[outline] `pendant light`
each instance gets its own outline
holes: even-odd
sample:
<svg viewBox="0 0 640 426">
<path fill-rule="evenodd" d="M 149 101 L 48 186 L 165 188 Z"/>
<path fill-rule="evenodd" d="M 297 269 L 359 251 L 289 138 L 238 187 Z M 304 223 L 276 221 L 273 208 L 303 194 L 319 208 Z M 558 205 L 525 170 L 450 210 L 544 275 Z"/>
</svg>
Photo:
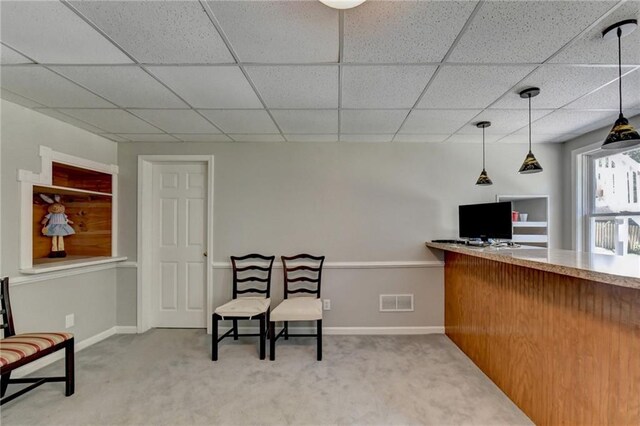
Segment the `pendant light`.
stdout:
<svg viewBox="0 0 640 426">
<path fill-rule="evenodd" d="M 353 8 L 361 4 L 367 0 L 319 0 L 325 5 L 335 9 L 348 9 Z"/>
<path fill-rule="evenodd" d="M 520 98 L 528 98 L 529 122 L 529 151 L 522 165 L 519 170 L 519 173 L 524 174 L 529 174 L 538 173 L 544 170 L 535 157 L 532 152 L 531 127 L 531 98 L 536 96 L 540 93 L 540 89 L 536 87 L 532 88 L 526 89 L 520 92 Z"/>
<path fill-rule="evenodd" d="M 637 20 L 633 19 L 629 19 L 614 24 L 605 29 L 602 34 L 604 39 L 608 40 L 617 37 L 618 43 L 619 95 L 619 116 L 609 133 L 601 148 L 604 149 L 618 149 L 631 147 L 636 145 L 640 145 L 640 135 L 622 114 L 622 83 L 621 60 L 621 39 L 623 35 L 628 35 L 636 29 L 637 25 Z"/>
<path fill-rule="evenodd" d="M 485 128 L 491 126 L 491 122 L 487 121 L 481 121 L 476 124 L 477 128 L 482 128 L 482 156 L 483 162 L 482 160 L 483 168 L 481 174 L 477 180 L 476 185 L 487 186 L 494 184 L 489 177 L 485 169 Z"/>
</svg>

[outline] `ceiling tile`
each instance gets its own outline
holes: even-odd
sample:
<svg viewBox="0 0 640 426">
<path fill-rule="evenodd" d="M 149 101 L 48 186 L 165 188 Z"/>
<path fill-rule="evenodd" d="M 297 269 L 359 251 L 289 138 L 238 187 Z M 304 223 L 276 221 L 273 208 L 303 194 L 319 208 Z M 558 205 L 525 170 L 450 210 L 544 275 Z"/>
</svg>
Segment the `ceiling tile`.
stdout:
<svg viewBox="0 0 640 426">
<path fill-rule="evenodd" d="M 445 141 L 450 135 L 448 134 L 422 134 L 424 135 L 404 134 L 398 133 L 395 137 L 393 141 L 395 142 L 408 143 L 437 143 Z"/>
<path fill-rule="evenodd" d="M 534 132 L 532 135 L 532 144 L 541 143 L 559 143 L 564 142 L 579 136 L 578 134 L 565 133 L 555 134 L 542 134 Z M 526 128 L 502 138 L 497 142 L 501 143 L 528 144 L 528 129 Z"/>
<path fill-rule="evenodd" d="M 133 142 L 181 142 L 180 140 L 170 135 L 166 134 L 150 134 L 128 133 L 115 135 L 123 137 Z"/>
<path fill-rule="evenodd" d="M 408 110 L 343 110 L 341 113 L 341 133 L 346 134 L 395 134 L 409 112 Z"/>
<path fill-rule="evenodd" d="M 340 134 L 340 141 L 343 142 L 369 143 L 384 143 L 393 141 L 394 134 Z"/>
<path fill-rule="evenodd" d="M 137 109 L 129 111 L 133 114 L 152 124 L 168 133 L 220 133 L 218 129 L 196 112 L 192 110 L 145 109 Z"/>
<path fill-rule="evenodd" d="M 17 66 L 3 67 L 1 71 L 1 87 L 49 107 L 113 107 L 113 105 L 88 91 L 42 67 L 24 65 L 26 66 Z"/>
<path fill-rule="evenodd" d="M 584 97 L 576 100 L 567 106 L 567 109 L 604 109 L 619 110 L 619 85 L 617 80 Z M 640 68 L 624 76 L 622 80 L 623 94 L 623 109 L 640 109 Z"/>
<path fill-rule="evenodd" d="M 225 133 L 248 134 L 257 134 L 280 133 L 267 112 L 263 110 L 201 110 L 200 112 L 209 119 L 219 128 Z"/>
<path fill-rule="evenodd" d="M 338 110 L 274 110 L 270 112 L 284 133 L 295 134 L 313 134 L 334 133 L 338 133 Z"/>
<path fill-rule="evenodd" d="M 73 117 L 62 113 L 54 109 L 43 108 L 39 108 L 35 110 L 40 113 L 51 117 L 88 131 L 94 133 L 104 133 L 105 130 L 82 121 L 77 119 Z"/>
<path fill-rule="evenodd" d="M 239 67 L 233 66 L 183 66 L 177 67 L 173 66 L 163 67 L 154 66 L 147 68 L 164 83 L 195 108 L 262 108 L 262 104 L 258 98 Z"/>
<path fill-rule="evenodd" d="M 223 0 L 208 2 L 235 52 L 241 62 L 286 63 L 337 62 L 339 41 L 338 11 L 327 7 L 316 1 L 228 1 Z"/>
<path fill-rule="evenodd" d="M 14 103 L 30 108 L 42 107 L 43 105 L 30 99 L 23 97 L 3 88 L 0 88 L 0 98 L 10 102 Z"/>
<path fill-rule="evenodd" d="M 539 133 L 542 134 L 557 134 L 576 133 L 583 134 L 596 129 L 607 126 L 612 126 L 618 115 L 616 111 L 583 111 L 558 110 L 536 121 L 532 125 L 532 141 L 536 139 L 535 135 Z"/>
<path fill-rule="evenodd" d="M 538 63 L 543 62 L 617 3 L 613 1 L 490 1 L 484 3 L 448 59 L 452 62 L 515 63 Z"/>
<path fill-rule="evenodd" d="M 541 88 L 540 94 L 531 100 L 532 109 L 559 108 L 593 90 L 617 78 L 618 72 L 615 68 L 593 67 L 549 66 L 543 66 L 526 78 L 514 91 L 490 107 L 500 109 L 511 108 L 528 109 L 528 100 L 519 96 L 520 91 L 532 86 Z"/>
<path fill-rule="evenodd" d="M 74 117 L 98 127 L 110 133 L 161 133 L 160 130 L 137 118 L 125 111 L 117 109 L 60 109 L 60 112 Z"/>
<path fill-rule="evenodd" d="M 312 142 L 339 142 L 339 135 L 335 134 L 310 134 L 298 135 L 284 134 L 285 138 L 290 142 L 299 142 L 303 143 Z"/>
<path fill-rule="evenodd" d="M 229 135 L 235 142 L 285 142 L 285 139 L 279 134 L 231 134 Z"/>
<path fill-rule="evenodd" d="M 115 134 L 102 133 L 98 135 L 114 142 L 131 142 L 130 140 L 123 137 Z"/>
<path fill-rule="evenodd" d="M 73 6 L 94 23 L 126 51 L 141 63 L 234 63 L 233 58 L 214 26 L 198 1 L 72 1 Z"/>
<path fill-rule="evenodd" d="M 406 1 L 370 1 L 344 12 L 344 62 L 375 62 L 382 63 L 411 62 L 438 62 L 442 60 L 476 5 L 477 1 L 432 1 L 426 2 Z"/>
<path fill-rule="evenodd" d="M 431 66 L 345 66 L 342 70 L 342 108 L 412 108 L 437 67 Z"/>
<path fill-rule="evenodd" d="M 456 133 L 466 135 L 481 135 L 483 131 L 474 124 L 480 121 L 490 121 L 492 125 L 485 130 L 486 139 L 494 135 L 506 135 L 518 130 L 528 125 L 528 110 L 500 109 L 490 109 L 482 112 L 478 115 L 474 117 L 472 123 L 468 123 Z M 532 122 L 552 112 L 552 110 L 532 110 Z"/>
<path fill-rule="evenodd" d="M 400 133 L 409 134 L 449 134 L 453 133 L 477 115 L 481 110 L 413 110 L 400 130 Z"/>
<path fill-rule="evenodd" d="M 183 141 L 188 142 L 229 142 L 232 140 L 226 136 L 222 134 L 192 134 L 176 133 L 171 134 L 177 138 Z"/>
<path fill-rule="evenodd" d="M 138 67 L 128 66 L 60 66 L 62 67 L 51 67 L 56 71 L 77 83 L 106 98 L 122 107 L 157 108 L 186 108 L 187 105 L 147 73 Z"/>
<path fill-rule="evenodd" d="M 475 134 L 462 134 L 458 133 L 450 136 L 446 141 L 446 143 L 476 143 L 480 145 L 482 144 L 482 136 L 481 129 L 475 129 L 481 133 Z M 485 135 L 485 141 L 488 145 L 488 143 L 493 143 L 505 136 L 506 135 L 500 135 L 492 134 L 490 135 Z"/>
<path fill-rule="evenodd" d="M 554 63 L 597 64 L 618 64 L 617 49 L 617 42 L 613 40 L 602 40 L 602 30 L 617 22 L 640 16 L 640 1 L 627 1 L 609 15 L 582 37 L 574 42 L 550 61 Z M 640 64 L 640 31 L 637 30 L 622 39 L 622 64 Z"/>
<path fill-rule="evenodd" d="M 2 7 L 0 37 L 2 41 L 36 60 L 41 63 L 131 63 L 132 61 L 116 47 L 77 15 L 62 3 L 57 1 L 2 1 Z"/>
<path fill-rule="evenodd" d="M 338 108 L 338 90 L 339 70 L 337 66 L 248 66 L 246 69 L 250 77 L 266 104 L 270 108 Z"/>
<path fill-rule="evenodd" d="M 25 64 L 32 63 L 34 62 L 12 49 L 4 45 L 0 44 L 0 64 Z"/>
<path fill-rule="evenodd" d="M 417 108 L 485 108 L 493 102 L 534 69 L 533 66 L 445 66 L 440 68 L 437 75 L 419 104 Z"/>
</svg>

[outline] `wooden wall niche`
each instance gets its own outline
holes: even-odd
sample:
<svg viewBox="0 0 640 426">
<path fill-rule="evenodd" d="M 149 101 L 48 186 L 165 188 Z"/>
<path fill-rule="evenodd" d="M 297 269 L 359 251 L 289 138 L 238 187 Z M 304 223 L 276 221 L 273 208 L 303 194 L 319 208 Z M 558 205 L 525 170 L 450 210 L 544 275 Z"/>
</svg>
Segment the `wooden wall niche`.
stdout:
<svg viewBox="0 0 640 426">
<path fill-rule="evenodd" d="M 60 261 L 112 255 L 112 220 L 113 214 L 112 175 L 96 171 L 59 163 L 52 162 L 52 185 L 33 185 L 33 201 L 32 230 L 33 236 L 32 253 L 33 265 Z M 75 234 L 64 238 L 66 257 L 52 259 L 48 257 L 51 250 L 51 238 L 42 234 L 42 221 L 48 212 L 49 204 L 41 198 L 40 193 L 52 198 L 56 195 L 61 196 L 61 202 L 65 207 L 65 213 L 71 221 Z"/>
<path fill-rule="evenodd" d="M 65 208 L 65 212 L 71 221 L 75 234 L 64 238 L 65 248 L 68 255 L 67 259 L 83 257 L 106 256 L 111 256 L 112 250 L 111 240 L 112 234 L 112 202 L 111 197 L 79 194 L 73 195 L 63 193 L 61 201 Z M 47 213 L 48 205 L 40 198 L 40 194 L 52 196 L 56 193 L 49 188 L 39 187 L 34 187 L 33 218 L 33 256 L 34 264 L 38 263 L 43 259 L 48 259 L 51 247 L 51 238 L 43 235 L 41 231 L 43 226 L 41 222 Z"/>
</svg>

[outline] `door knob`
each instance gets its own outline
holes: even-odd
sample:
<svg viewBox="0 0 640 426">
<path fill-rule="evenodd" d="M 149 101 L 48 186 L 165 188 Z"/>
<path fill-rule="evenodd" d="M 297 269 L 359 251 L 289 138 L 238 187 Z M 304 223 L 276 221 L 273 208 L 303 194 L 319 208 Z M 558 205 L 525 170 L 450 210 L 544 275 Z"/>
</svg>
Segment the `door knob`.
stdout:
<svg viewBox="0 0 640 426">
<path fill-rule="evenodd" d="M 205 251 L 203 254 L 205 258 L 206 257 L 208 256 L 208 252 Z"/>
</svg>

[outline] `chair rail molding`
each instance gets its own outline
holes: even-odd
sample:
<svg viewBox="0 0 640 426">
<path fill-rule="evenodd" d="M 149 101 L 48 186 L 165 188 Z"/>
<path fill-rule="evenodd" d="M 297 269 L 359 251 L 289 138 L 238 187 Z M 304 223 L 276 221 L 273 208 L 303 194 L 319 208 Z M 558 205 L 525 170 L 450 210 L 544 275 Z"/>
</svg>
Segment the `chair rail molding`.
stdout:
<svg viewBox="0 0 640 426">
<path fill-rule="evenodd" d="M 444 267 L 444 261 L 433 260 L 431 261 L 344 261 L 324 262 L 324 269 L 389 269 L 412 268 L 437 268 Z M 231 262 L 213 262 L 212 265 L 213 269 L 231 269 Z M 275 262 L 273 266 L 274 269 L 282 269 L 282 262 Z"/>
</svg>

